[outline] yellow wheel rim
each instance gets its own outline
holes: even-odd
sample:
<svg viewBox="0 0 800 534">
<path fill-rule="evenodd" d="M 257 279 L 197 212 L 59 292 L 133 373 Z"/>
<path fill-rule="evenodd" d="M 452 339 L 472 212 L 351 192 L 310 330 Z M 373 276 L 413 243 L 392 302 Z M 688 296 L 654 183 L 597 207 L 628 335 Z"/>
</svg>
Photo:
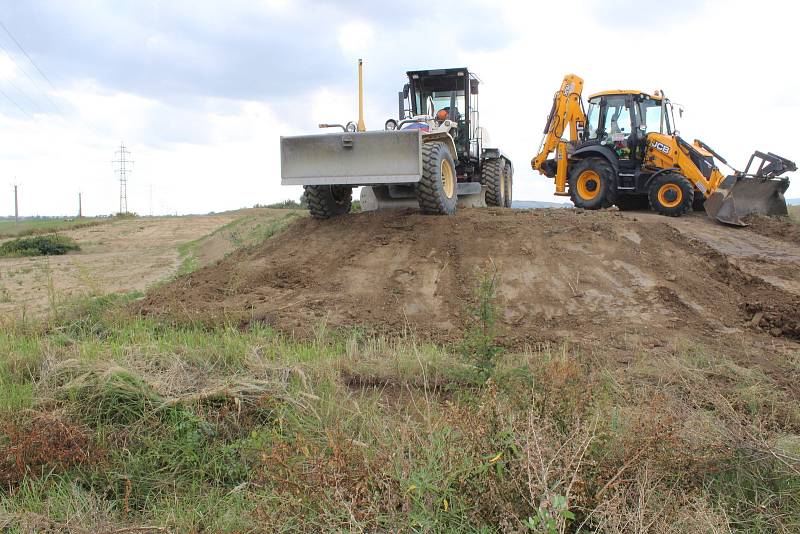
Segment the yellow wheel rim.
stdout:
<svg viewBox="0 0 800 534">
<path fill-rule="evenodd" d="M 452 198 L 455 193 L 456 182 L 453 170 L 447 159 L 443 159 L 441 163 L 441 176 L 444 194 L 448 198 Z"/>
<path fill-rule="evenodd" d="M 683 199 L 683 193 L 681 189 L 677 184 L 672 183 L 668 183 L 661 186 L 658 191 L 658 202 L 664 207 L 669 208 L 673 208 L 680 205 Z"/>
<path fill-rule="evenodd" d="M 600 178 L 598 173 L 592 170 L 586 170 L 580 174 L 576 182 L 577 192 L 580 197 L 585 200 L 592 200 L 600 194 Z"/>
<path fill-rule="evenodd" d="M 504 171 L 501 175 L 500 180 L 500 196 L 503 200 L 505 197 L 505 187 L 506 175 Z"/>
</svg>

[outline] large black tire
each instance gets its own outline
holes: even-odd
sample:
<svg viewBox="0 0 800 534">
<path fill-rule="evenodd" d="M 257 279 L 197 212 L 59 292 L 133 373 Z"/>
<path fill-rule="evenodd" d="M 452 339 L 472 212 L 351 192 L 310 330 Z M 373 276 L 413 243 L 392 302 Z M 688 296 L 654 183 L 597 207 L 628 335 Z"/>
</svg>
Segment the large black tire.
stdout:
<svg viewBox="0 0 800 534">
<path fill-rule="evenodd" d="M 512 207 L 513 191 L 513 168 L 510 162 L 506 161 L 505 168 L 505 177 L 506 181 L 505 192 L 505 198 L 504 205 L 507 209 Z"/>
<path fill-rule="evenodd" d="M 424 143 L 422 148 L 423 170 L 422 177 L 416 188 L 417 197 L 420 208 L 424 213 L 449 215 L 455 213 L 457 202 L 457 178 L 454 161 L 447 145 L 441 142 Z"/>
<path fill-rule="evenodd" d="M 506 163 L 503 158 L 495 158 L 484 161 L 481 170 L 481 183 L 486 186 L 486 203 L 488 206 L 501 207 L 505 207 L 506 185 L 506 179 L 505 175 Z"/>
<path fill-rule="evenodd" d="M 663 215 L 677 217 L 692 211 L 692 207 L 694 200 L 694 188 L 687 178 L 677 173 L 669 172 L 657 176 L 650 185 L 648 195 L 650 206 L 653 210 Z"/>
<path fill-rule="evenodd" d="M 704 211 L 704 204 L 706 199 L 702 193 L 695 189 L 694 193 L 694 197 L 692 205 L 692 211 Z"/>
<path fill-rule="evenodd" d="M 352 187 L 339 185 L 315 185 L 313 186 L 304 186 L 306 198 L 311 216 L 318 219 L 326 219 L 345 214 L 350 212 L 352 204 Z"/>
<path fill-rule="evenodd" d="M 597 157 L 580 160 L 570 168 L 568 180 L 571 200 L 576 207 L 592 210 L 611 207 L 616 202 L 617 190 L 616 174 L 612 166 L 606 159 Z"/>
<path fill-rule="evenodd" d="M 634 195 L 628 194 L 626 195 L 618 195 L 616 202 L 618 209 L 622 211 L 645 210 L 650 210 L 648 195 Z"/>
</svg>

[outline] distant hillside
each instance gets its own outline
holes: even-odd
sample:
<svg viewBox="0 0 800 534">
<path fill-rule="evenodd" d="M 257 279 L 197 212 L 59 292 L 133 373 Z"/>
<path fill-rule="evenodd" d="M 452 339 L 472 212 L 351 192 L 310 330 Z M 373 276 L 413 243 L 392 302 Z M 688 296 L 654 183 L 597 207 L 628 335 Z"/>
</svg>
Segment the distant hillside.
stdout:
<svg viewBox="0 0 800 534">
<path fill-rule="evenodd" d="M 786 200 L 787 204 L 792 205 L 800 205 L 800 198 L 794 198 L 792 199 L 788 199 Z"/>
<path fill-rule="evenodd" d="M 512 201 L 512 208 L 523 209 L 546 208 L 571 208 L 573 204 L 568 202 L 566 203 L 546 202 L 540 201 Z"/>
</svg>

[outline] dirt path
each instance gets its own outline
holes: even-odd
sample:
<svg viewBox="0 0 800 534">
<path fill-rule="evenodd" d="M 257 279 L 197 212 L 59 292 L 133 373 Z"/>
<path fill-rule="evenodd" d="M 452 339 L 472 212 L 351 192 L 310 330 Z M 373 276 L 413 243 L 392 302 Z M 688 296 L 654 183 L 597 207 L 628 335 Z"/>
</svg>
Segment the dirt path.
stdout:
<svg viewBox="0 0 800 534">
<path fill-rule="evenodd" d="M 747 274 L 764 280 L 789 292 L 800 295 L 800 246 L 790 233 L 784 240 L 755 231 L 747 227 L 743 228 L 720 225 L 701 213 L 679 218 L 670 218 L 647 212 L 626 215 L 639 221 L 655 224 L 669 224 L 688 237 L 698 240 L 724 255 L 733 264 Z M 791 224 L 780 221 L 759 220 L 759 224 L 763 227 L 773 222 L 774 226 L 781 228 Z M 762 232 L 766 229 L 760 228 Z"/>
<path fill-rule="evenodd" d="M 69 231 L 62 232 L 75 239 L 81 246 L 81 251 L 63 256 L 28 258 L 0 258 L 0 314 L 38 313 L 49 308 L 53 299 L 76 294 L 96 294 L 142 290 L 175 272 L 180 262 L 177 246 L 201 237 L 242 216 L 238 211 L 216 215 L 133 219 Z"/>
</svg>

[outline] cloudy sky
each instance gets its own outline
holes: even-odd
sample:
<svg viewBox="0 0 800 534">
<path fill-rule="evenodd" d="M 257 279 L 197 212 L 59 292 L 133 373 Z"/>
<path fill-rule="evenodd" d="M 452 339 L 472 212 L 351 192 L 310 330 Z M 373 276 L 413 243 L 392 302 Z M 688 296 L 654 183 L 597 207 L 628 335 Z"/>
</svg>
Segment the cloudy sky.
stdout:
<svg viewBox="0 0 800 534">
<path fill-rule="evenodd" d="M 121 141 L 129 147 L 135 162 L 129 185 L 129 209 L 141 214 L 219 211 L 299 197 L 300 189 L 279 186 L 278 136 L 314 132 L 319 122 L 345 122 L 355 118 L 356 58 L 364 57 L 367 127 L 378 128 L 396 112 L 396 94 L 404 82 L 405 70 L 465 65 L 482 77 L 481 118 L 493 141 L 515 161 L 515 199 L 552 200 L 553 183 L 530 170 L 553 95 L 565 73 L 574 72 L 586 79 L 585 94 L 612 88 L 662 89 L 686 110 L 678 126 L 684 138 L 700 138 L 741 168 L 753 149 L 768 150 L 800 161 L 800 75 L 797 69 L 797 22 L 800 9 L 791 1 L 674 0 L 665 3 L 618 0 L 543 2 L 504 0 L 407 0 L 403 2 L 283 0 L 128 0 L 0 0 L 0 105 L 0 214 L 13 213 L 12 183 L 20 184 L 21 214 L 69 214 L 77 211 L 77 193 L 82 191 L 86 214 L 108 214 L 117 210 L 119 192 L 111 161 Z M 800 198 L 800 174 L 787 195 Z"/>
</svg>

